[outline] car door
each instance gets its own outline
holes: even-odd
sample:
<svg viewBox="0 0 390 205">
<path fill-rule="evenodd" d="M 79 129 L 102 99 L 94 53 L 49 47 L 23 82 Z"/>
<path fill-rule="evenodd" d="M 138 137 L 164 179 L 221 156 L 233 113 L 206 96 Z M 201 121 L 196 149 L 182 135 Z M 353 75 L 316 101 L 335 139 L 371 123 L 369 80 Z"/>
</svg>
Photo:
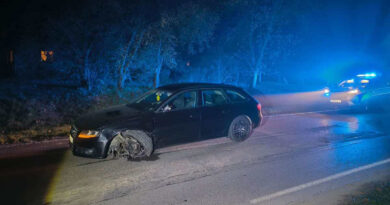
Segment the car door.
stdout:
<svg viewBox="0 0 390 205">
<path fill-rule="evenodd" d="M 155 121 L 155 127 L 154 134 L 157 138 L 157 146 L 159 147 L 193 141 L 198 139 L 200 131 L 200 113 L 198 103 L 198 92 L 195 90 L 190 90 L 179 93 L 166 103 L 162 106 L 161 110 L 156 113 L 154 121 Z"/>
<path fill-rule="evenodd" d="M 238 90 L 232 89 L 226 89 L 224 90 L 229 100 L 229 106 L 231 113 L 231 121 L 236 117 L 244 114 L 250 116 L 248 117 L 252 117 L 251 114 L 257 108 L 253 109 L 255 105 L 250 106 L 248 103 L 249 103 L 249 98 L 242 93 L 243 92 Z"/>
<path fill-rule="evenodd" d="M 201 135 L 203 139 L 206 139 L 218 137 L 227 136 L 227 132 L 230 122 L 230 111 L 227 98 L 222 89 L 205 89 L 201 91 L 202 100 L 201 121 Z"/>
</svg>

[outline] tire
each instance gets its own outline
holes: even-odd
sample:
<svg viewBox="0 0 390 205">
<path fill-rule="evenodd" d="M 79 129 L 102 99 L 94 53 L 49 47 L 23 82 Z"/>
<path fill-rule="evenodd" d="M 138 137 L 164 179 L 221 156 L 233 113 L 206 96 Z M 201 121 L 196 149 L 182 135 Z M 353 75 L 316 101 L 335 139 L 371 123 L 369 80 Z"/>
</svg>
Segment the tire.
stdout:
<svg viewBox="0 0 390 205">
<path fill-rule="evenodd" d="M 114 137 L 111 142 L 107 152 L 107 159 L 117 159 L 121 157 L 129 155 L 128 154 L 128 153 L 125 147 L 126 147 L 126 141 L 124 137 L 119 134 Z"/>
<path fill-rule="evenodd" d="M 237 117 L 231 122 L 231 123 L 229 127 L 228 136 L 232 141 L 237 142 L 241 142 L 249 138 L 252 133 L 253 126 L 252 123 L 251 119 L 247 116 L 245 115 L 241 115 Z"/>
<path fill-rule="evenodd" d="M 121 133 L 121 135 L 131 144 L 136 141 L 136 143 L 140 145 L 143 151 L 140 153 L 136 154 L 132 153 L 130 147 L 128 148 L 130 155 L 129 153 L 128 159 L 140 159 L 150 157 L 154 151 L 152 138 L 148 136 L 145 132 L 138 130 L 127 130 Z"/>
</svg>

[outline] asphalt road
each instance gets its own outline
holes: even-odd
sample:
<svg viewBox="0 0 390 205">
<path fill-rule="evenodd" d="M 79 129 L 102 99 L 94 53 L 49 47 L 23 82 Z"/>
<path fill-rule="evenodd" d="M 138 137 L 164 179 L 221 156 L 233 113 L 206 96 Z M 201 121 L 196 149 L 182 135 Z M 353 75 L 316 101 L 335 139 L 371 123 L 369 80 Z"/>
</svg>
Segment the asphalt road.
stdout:
<svg viewBox="0 0 390 205">
<path fill-rule="evenodd" d="M 390 115 L 381 113 L 361 114 L 344 111 L 336 112 L 319 112 L 275 115 L 267 117 L 263 126 L 255 130 L 253 135 L 246 142 L 234 143 L 222 138 L 158 150 L 154 157 L 147 161 L 107 160 L 86 159 L 72 156 L 69 150 L 61 149 L 18 158 L 0 159 L 1 201 L 11 204 L 220 204 L 337 204 L 345 200 L 348 195 L 356 191 L 365 183 L 382 180 L 390 176 L 390 130 L 389 126 Z"/>
</svg>

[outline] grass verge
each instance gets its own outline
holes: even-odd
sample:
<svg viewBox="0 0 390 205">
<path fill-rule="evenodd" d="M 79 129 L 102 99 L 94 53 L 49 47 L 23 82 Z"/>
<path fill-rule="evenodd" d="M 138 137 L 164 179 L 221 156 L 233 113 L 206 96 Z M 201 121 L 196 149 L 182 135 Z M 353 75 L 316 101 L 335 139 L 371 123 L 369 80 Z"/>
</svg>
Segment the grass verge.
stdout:
<svg viewBox="0 0 390 205">
<path fill-rule="evenodd" d="M 390 205 L 390 179 L 387 179 L 386 181 L 368 184 L 362 187 L 356 195 L 348 196 L 347 199 L 340 205 Z"/>
<path fill-rule="evenodd" d="M 33 141 L 37 141 L 48 140 L 54 137 L 62 136 L 66 137 L 69 132 L 70 128 L 70 125 L 64 124 L 66 125 L 62 125 L 53 127 L 47 127 L 36 129 L 32 129 L 16 131 L 13 131 L 7 134 L 0 135 L 0 145 L 5 144 L 26 143 Z"/>
</svg>

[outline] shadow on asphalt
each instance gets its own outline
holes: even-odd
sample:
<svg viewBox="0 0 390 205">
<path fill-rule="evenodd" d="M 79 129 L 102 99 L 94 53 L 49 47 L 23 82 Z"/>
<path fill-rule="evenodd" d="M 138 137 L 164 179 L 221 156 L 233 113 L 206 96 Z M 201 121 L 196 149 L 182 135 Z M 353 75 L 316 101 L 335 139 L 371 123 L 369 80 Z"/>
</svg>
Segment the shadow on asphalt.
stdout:
<svg viewBox="0 0 390 205">
<path fill-rule="evenodd" d="M 128 159 L 128 161 L 134 162 L 149 161 L 155 161 L 161 158 L 159 157 L 160 153 L 153 153 L 150 157 L 146 158 L 136 159 Z"/>
<path fill-rule="evenodd" d="M 25 157 L 2 159 L 0 161 L 0 194 L 1 204 L 46 204 L 45 199 L 48 192 L 58 170 L 63 160 L 66 149 L 60 149 L 62 150 L 49 151 L 41 153 L 37 155 Z"/>
<path fill-rule="evenodd" d="M 148 161 L 155 161 L 161 158 L 159 158 L 160 153 L 155 153 L 150 156 L 151 157 L 146 158 L 134 159 L 127 159 L 127 161 L 135 162 Z M 125 160 L 122 158 L 118 158 L 120 159 L 99 159 L 95 161 L 91 162 L 89 162 L 76 165 L 78 166 L 85 166 L 93 164 L 102 163 L 107 161 L 116 160 Z"/>
</svg>

